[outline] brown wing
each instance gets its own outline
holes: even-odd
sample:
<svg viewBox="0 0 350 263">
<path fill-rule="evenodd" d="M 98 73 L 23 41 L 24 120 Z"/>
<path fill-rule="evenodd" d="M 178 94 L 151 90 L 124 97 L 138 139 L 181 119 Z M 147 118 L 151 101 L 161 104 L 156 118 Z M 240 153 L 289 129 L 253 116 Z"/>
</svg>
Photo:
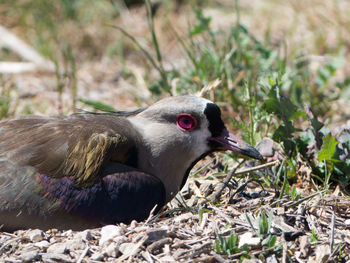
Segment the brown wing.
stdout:
<svg viewBox="0 0 350 263">
<path fill-rule="evenodd" d="M 130 153 L 135 147 L 138 136 L 127 119 L 111 115 L 100 115 L 86 114 L 84 115 L 74 115 L 67 117 L 56 117 L 52 118 L 44 117 L 30 117 L 0 122 L 0 157 L 15 163 L 20 166 L 32 166 L 40 173 L 53 177 L 74 176 L 77 180 L 77 184 L 81 186 L 89 186 L 97 179 L 103 169 L 110 161 L 122 163 L 126 163 L 130 157 Z"/>
</svg>

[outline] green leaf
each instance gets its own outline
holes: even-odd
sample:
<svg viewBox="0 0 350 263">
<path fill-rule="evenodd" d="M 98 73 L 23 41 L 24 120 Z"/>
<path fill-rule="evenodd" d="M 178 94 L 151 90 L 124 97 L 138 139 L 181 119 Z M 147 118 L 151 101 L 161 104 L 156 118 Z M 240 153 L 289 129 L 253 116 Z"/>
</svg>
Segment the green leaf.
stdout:
<svg viewBox="0 0 350 263">
<path fill-rule="evenodd" d="M 211 18 L 209 17 L 204 17 L 202 11 L 197 9 L 198 10 L 195 10 L 197 20 L 199 21 L 199 24 L 195 25 L 192 29 L 190 33 L 192 36 L 198 34 L 203 33 L 201 32 L 209 31 L 209 24 L 211 20 Z"/>
<path fill-rule="evenodd" d="M 100 102 L 92 100 L 78 99 L 78 100 L 86 105 L 90 106 L 96 110 L 100 110 L 106 112 L 116 112 L 117 110 L 110 106 Z"/>
<path fill-rule="evenodd" d="M 265 212 L 263 209 L 259 217 L 258 221 L 259 229 L 259 233 L 260 235 L 264 235 L 268 233 L 268 223 L 267 218 L 265 214 Z"/>
<path fill-rule="evenodd" d="M 291 194 L 291 199 L 294 200 L 296 195 L 296 185 L 293 185 L 291 192 L 291 193 L 290 196 Z"/>
<path fill-rule="evenodd" d="M 268 246 L 266 247 L 271 248 L 275 246 L 277 239 L 278 238 L 274 235 L 269 235 L 268 237 L 264 239 L 261 243 L 262 246 Z"/>
<path fill-rule="evenodd" d="M 217 253 L 221 253 L 221 248 L 218 240 L 216 238 L 215 243 L 215 249 Z"/>
<path fill-rule="evenodd" d="M 151 93 L 156 95 L 159 96 L 163 93 L 162 92 L 161 88 L 159 84 L 152 84 L 154 85 L 150 85 L 148 88 Z"/>
<path fill-rule="evenodd" d="M 318 154 L 318 158 L 317 156 L 318 161 L 331 161 L 336 151 L 336 147 L 338 143 L 338 142 L 335 137 L 330 134 L 327 134 L 323 139 L 323 144 L 321 150 Z"/>
</svg>

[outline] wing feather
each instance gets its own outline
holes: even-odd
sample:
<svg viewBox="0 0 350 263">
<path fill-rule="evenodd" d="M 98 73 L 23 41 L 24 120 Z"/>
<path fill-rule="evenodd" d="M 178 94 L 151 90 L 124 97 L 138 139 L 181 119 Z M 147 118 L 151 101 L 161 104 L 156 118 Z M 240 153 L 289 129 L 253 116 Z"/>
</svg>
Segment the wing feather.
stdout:
<svg viewBox="0 0 350 263">
<path fill-rule="evenodd" d="M 35 168 L 39 173 L 54 177 L 75 177 L 77 185 L 86 187 L 94 183 L 99 177 L 106 166 L 111 162 L 127 163 L 130 150 L 134 148 L 139 137 L 137 133 L 126 118 L 110 115 L 102 115 L 85 114 L 83 115 L 74 115 L 66 117 L 56 117 L 52 118 L 44 117 L 30 117 L 0 122 L 0 158 L 10 161 L 20 166 L 30 166 Z"/>
</svg>

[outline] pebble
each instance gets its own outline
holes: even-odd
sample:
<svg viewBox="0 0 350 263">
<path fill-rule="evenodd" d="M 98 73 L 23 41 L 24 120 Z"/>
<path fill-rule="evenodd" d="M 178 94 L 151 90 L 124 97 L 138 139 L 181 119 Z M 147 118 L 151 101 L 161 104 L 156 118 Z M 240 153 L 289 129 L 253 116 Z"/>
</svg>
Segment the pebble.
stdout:
<svg viewBox="0 0 350 263">
<path fill-rule="evenodd" d="M 69 240 L 65 242 L 67 250 L 71 251 L 76 250 L 81 250 L 85 249 L 86 245 L 85 244 L 82 240 L 83 239 L 75 238 L 73 240 Z"/>
<path fill-rule="evenodd" d="M 136 248 L 136 244 L 132 243 L 124 243 L 120 245 L 119 250 L 123 255 L 128 255 L 133 253 Z"/>
<path fill-rule="evenodd" d="M 44 240 L 39 242 L 34 243 L 34 247 L 35 246 L 42 249 L 44 248 L 48 248 L 50 244 L 48 241 Z"/>
<path fill-rule="evenodd" d="M 29 238 L 31 242 L 38 242 L 44 239 L 44 233 L 43 231 L 38 229 L 33 229 L 35 230 L 32 230 L 27 233 L 27 237 Z"/>
<path fill-rule="evenodd" d="M 146 233 L 147 239 L 145 240 L 145 244 L 147 245 L 159 240 L 167 236 L 167 231 L 166 229 L 158 228 L 160 229 L 156 229 L 148 230 Z"/>
<path fill-rule="evenodd" d="M 260 238 L 256 237 L 253 237 L 253 233 L 249 232 L 247 232 L 239 236 L 239 243 L 238 247 L 240 248 L 244 245 L 247 245 L 252 247 L 253 248 L 261 247 L 260 246 L 261 242 Z"/>
<path fill-rule="evenodd" d="M 350 225 L 350 219 L 346 219 L 344 222 L 344 224 L 349 225 Z"/>
<path fill-rule="evenodd" d="M 278 263 L 278 260 L 277 260 L 275 255 L 272 255 L 267 258 L 266 259 L 266 263 Z"/>
<path fill-rule="evenodd" d="M 81 232 L 80 232 L 75 235 L 74 239 L 79 238 L 82 240 L 87 241 L 93 240 L 94 238 L 90 230 L 85 230 Z"/>
<path fill-rule="evenodd" d="M 129 238 L 128 238 L 125 236 L 118 236 L 113 239 L 113 243 L 114 243 L 119 246 L 123 243 L 125 243 L 130 242 Z"/>
<path fill-rule="evenodd" d="M 316 247 L 316 253 L 315 251 L 316 257 L 316 262 L 327 262 L 330 256 L 330 246 L 328 244 L 324 244 Z"/>
<path fill-rule="evenodd" d="M 104 254 L 108 255 L 107 256 L 116 258 L 119 252 L 119 248 L 118 244 L 117 244 L 113 242 L 111 243 L 103 250 Z"/>
<path fill-rule="evenodd" d="M 171 255 L 167 255 L 159 259 L 160 262 L 176 262 L 174 258 L 175 257 L 169 256 Z"/>
<path fill-rule="evenodd" d="M 61 234 L 61 235 L 65 237 L 71 237 L 73 235 L 73 231 L 72 230 L 68 230 L 64 232 Z"/>
<path fill-rule="evenodd" d="M 47 253 L 60 254 L 69 253 L 69 249 L 67 247 L 66 243 L 60 242 L 61 243 L 56 243 L 51 245 L 51 246 L 48 247 L 47 252 Z"/>
<path fill-rule="evenodd" d="M 99 245 L 105 245 L 106 243 L 111 241 L 114 237 L 123 235 L 123 232 L 121 228 L 115 225 L 108 225 L 101 228 L 101 237 L 99 241 Z"/>
<path fill-rule="evenodd" d="M 93 254 L 92 254 L 90 258 L 91 260 L 96 261 L 102 261 L 103 257 L 104 259 L 103 253 L 97 252 Z"/>
<path fill-rule="evenodd" d="M 31 250 L 33 251 L 29 251 L 21 254 L 19 258 L 24 262 L 31 262 L 36 261 L 41 259 L 41 255 L 40 255 L 38 250 Z"/>
</svg>

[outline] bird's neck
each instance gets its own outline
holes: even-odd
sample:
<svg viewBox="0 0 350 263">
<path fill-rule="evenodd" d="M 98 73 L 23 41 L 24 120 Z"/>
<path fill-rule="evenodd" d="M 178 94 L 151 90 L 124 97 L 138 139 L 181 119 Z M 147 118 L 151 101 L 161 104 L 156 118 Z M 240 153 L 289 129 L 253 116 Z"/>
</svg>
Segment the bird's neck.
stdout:
<svg viewBox="0 0 350 263">
<path fill-rule="evenodd" d="M 142 143 L 138 144 L 138 169 L 145 172 L 153 175 L 159 178 L 164 185 L 166 192 L 166 202 L 170 201 L 175 196 L 182 186 L 183 179 L 186 175 L 186 172 L 193 162 L 197 159 L 189 146 L 188 145 L 190 144 L 185 142 L 183 137 L 177 137 L 176 133 L 172 132 L 171 128 L 167 127 L 160 123 L 153 124 L 152 130 L 147 127 L 147 123 L 143 123 L 140 121 L 135 121 L 131 120 L 131 124 L 132 122 L 140 132 L 142 139 Z M 155 126 L 159 126 L 156 129 Z"/>
<path fill-rule="evenodd" d="M 162 145 L 161 151 L 158 150 L 157 147 L 153 148 L 150 146 L 142 147 L 139 151 L 140 155 L 138 166 L 140 170 L 153 175 L 157 177 L 161 180 L 164 185 L 166 192 L 166 202 L 168 202 L 175 196 L 182 186 L 183 181 L 185 176 L 187 177 L 186 173 L 192 165 L 195 160 L 191 156 L 187 150 L 172 144 Z"/>
</svg>

